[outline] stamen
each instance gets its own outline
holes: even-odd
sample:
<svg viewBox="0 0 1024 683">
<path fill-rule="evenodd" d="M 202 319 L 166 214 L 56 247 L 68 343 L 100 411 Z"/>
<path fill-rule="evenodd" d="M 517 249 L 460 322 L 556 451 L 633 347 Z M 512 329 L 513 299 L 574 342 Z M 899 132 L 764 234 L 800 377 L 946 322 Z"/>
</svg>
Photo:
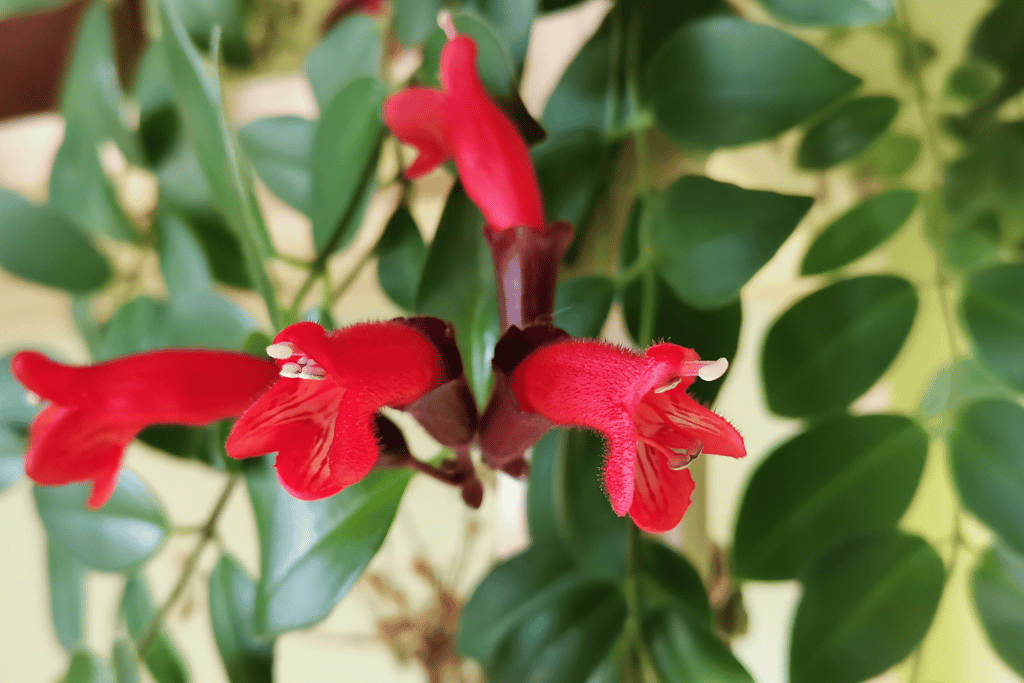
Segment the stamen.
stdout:
<svg viewBox="0 0 1024 683">
<path fill-rule="evenodd" d="M 680 384 L 682 378 L 677 377 L 667 384 L 661 387 L 654 389 L 654 393 L 660 394 L 673 389 Z"/>
<path fill-rule="evenodd" d="M 281 367 L 280 374 L 282 377 L 295 378 L 300 377 L 302 368 L 296 363 L 286 363 Z"/>
<path fill-rule="evenodd" d="M 29 405 L 36 406 L 41 405 L 42 401 L 40 397 L 36 394 L 30 391 L 25 393 L 25 400 Z"/>
<path fill-rule="evenodd" d="M 692 447 L 687 449 L 671 448 L 667 449 L 673 454 L 669 455 L 667 463 L 670 469 L 676 470 L 680 470 L 685 468 L 702 453 L 703 445 L 701 441 L 697 440 Z"/>
<path fill-rule="evenodd" d="M 310 362 L 310 358 L 303 356 L 296 360 L 296 362 L 300 365 L 304 365 Z"/>
<path fill-rule="evenodd" d="M 269 357 L 281 360 L 291 357 L 294 353 L 291 343 L 285 342 L 271 344 L 266 348 L 266 352 Z"/>
<path fill-rule="evenodd" d="M 438 25 L 445 33 L 447 38 L 451 40 L 457 37 L 457 33 L 453 21 L 452 14 L 446 10 L 442 10 L 438 15 L 437 21 Z"/>
<path fill-rule="evenodd" d="M 698 371 L 698 377 L 705 381 L 713 381 L 718 379 L 723 376 L 729 367 L 729 363 L 727 359 L 723 357 L 715 361 L 704 364 Z"/>
</svg>

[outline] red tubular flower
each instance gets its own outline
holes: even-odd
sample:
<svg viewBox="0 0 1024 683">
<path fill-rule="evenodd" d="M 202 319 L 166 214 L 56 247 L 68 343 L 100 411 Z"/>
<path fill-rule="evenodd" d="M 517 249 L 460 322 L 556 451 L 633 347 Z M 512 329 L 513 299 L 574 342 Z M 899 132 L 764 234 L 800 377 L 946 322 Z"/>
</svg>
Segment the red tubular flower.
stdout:
<svg viewBox="0 0 1024 683">
<path fill-rule="evenodd" d="M 277 451 L 276 465 L 281 483 L 293 496 L 307 501 L 327 497 L 363 478 L 377 462 L 378 450 L 373 416 L 381 407 L 405 408 L 447 381 L 443 359 L 429 337 L 406 320 L 361 324 L 329 333 L 315 323 L 301 322 L 285 328 L 266 351 L 277 361 L 282 377 L 239 418 L 226 443 L 227 454 L 238 459 Z"/>
<path fill-rule="evenodd" d="M 83 481 L 93 481 L 92 493 L 86 504 L 93 509 L 102 506 L 113 492 L 125 448 L 143 428 L 155 424 L 201 425 L 239 415 L 272 383 L 276 369 L 273 363 L 240 353 L 194 349 L 152 351 L 84 367 L 67 367 L 33 351 L 19 352 L 11 361 L 11 371 L 20 383 L 33 393 L 49 403 L 31 424 L 25 463 L 26 475 L 41 485 L 59 485 Z"/>
<path fill-rule="evenodd" d="M 521 410 L 540 414 L 555 424 L 590 427 L 606 435 L 609 445 L 604 474 L 605 487 L 614 511 L 620 516 L 628 513 L 640 528 L 652 532 L 665 532 L 676 526 L 687 509 L 694 484 L 685 465 L 702 453 L 739 457 L 746 455 L 742 437 L 728 422 L 685 394 L 695 376 L 707 380 L 718 379 L 728 366 L 725 359 L 702 363 L 695 351 L 671 344 L 655 344 L 644 355 L 594 340 L 564 340 L 545 345 L 525 358 L 515 371 L 510 382 Z"/>
</svg>

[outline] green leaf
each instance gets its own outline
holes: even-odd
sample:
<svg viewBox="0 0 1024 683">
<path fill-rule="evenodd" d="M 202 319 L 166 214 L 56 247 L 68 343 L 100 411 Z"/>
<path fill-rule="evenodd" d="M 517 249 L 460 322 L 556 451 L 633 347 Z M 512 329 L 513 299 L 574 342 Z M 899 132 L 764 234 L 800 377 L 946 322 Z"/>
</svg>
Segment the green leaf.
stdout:
<svg viewBox="0 0 1024 683">
<path fill-rule="evenodd" d="M 102 339 L 95 352 L 96 360 L 106 360 L 130 354 L 166 347 L 168 320 L 170 313 L 170 306 L 166 303 L 146 297 L 139 297 L 124 304 L 116 310 L 104 328 Z"/>
<path fill-rule="evenodd" d="M 891 178 L 900 176 L 911 168 L 919 156 L 922 143 L 917 139 L 912 137 L 887 133 L 877 143 L 866 150 L 860 155 L 859 160 L 867 169 L 872 174 Z"/>
<path fill-rule="evenodd" d="M 696 308 L 706 309 L 720 308 L 736 299 L 742 286 L 770 259 L 795 228 L 812 204 L 812 198 L 750 190 L 698 176 L 688 176 L 679 179 L 657 195 L 650 210 L 652 237 L 657 254 L 656 269 L 680 299 Z"/>
<path fill-rule="evenodd" d="M 243 568 L 231 555 L 223 554 L 210 577 L 209 589 L 210 611 L 215 638 L 231 683 L 271 683 L 273 679 L 273 641 L 257 637 L 254 628 L 254 616 L 256 596 L 256 585 Z"/>
<path fill-rule="evenodd" d="M 15 437 L 26 432 L 29 424 L 41 410 L 42 406 L 29 403 L 27 390 L 14 378 L 10 370 L 10 364 L 14 354 L 8 354 L 0 358 L 0 433 Z M 8 453 L 20 452 L 20 448 L 13 443 L 5 440 L 4 445 L 0 450 Z"/>
<path fill-rule="evenodd" d="M 192 296 L 198 293 L 212 293 L 212 274 L 201 246 L 188 227 L 178 216 L 165 212 L 158 215 L 155 222 L 161 273 L 172 301 Z"/>
<path fill-rule="evenodd" d="M 257 521 L 262 559 L 261 577 L 257 587 L 255 617 L 257 634 L 266 635 L 307 627 L 324 619 L 347 592 L 379 549 L 390 526 L 411 475 L 407 470 L 378 470 L 331 498 L 309 502 L 295 499 L 279 485 L 269 457 L 245 461 L 244 468 Z"/>
<path fill-rule="evenodd" d="M 585 276 L 563 281 L 557 286 L 554 308 L 554 323 L 574 337 L 586 337 L 593 338 L 599 336 L 609 312 L 614 294 L 614 284 L 609 278 L 602 276 Z"/>
<path fill-rule="evenodd" d="M 0 20 L 4 20 L 18 15 L 31 14 L 56 8 L 63 4 L 63 0 L 0 0 Z"/>
<path fill-rule="evenodd" d="M 361 221 L 361 212 L 356 211 L 366 187 L 376 179 L 376 164 L 383 127 L 381 111 L 386 93 L 384 85 L 373 78 L 361 78 L 344 87 L 326 109 L 315 129 L 312 158 L 312 178 L 310 212 L 313 228 L 314 243 L 319 251 L 331 247 L 339 249 L 348 245 L 354 237 Z"/>
<path fill-rule="evenodd" d="M 74 225 L 51 207 L 34 205 L 6 188 L 0 188 L 0 266 L 13 275 L 36 283 L 73 292 L 83 292 L 97 289 L 106 283 L 111 275 L 110 265 Z"/>
<path fill-rule="evenodd" d="M 511 57 L 511 64 L 516 72 L 522 71 L 529 41 L 531 28 L 537 8 L 538 0 L 468 0 L 465 6 L 477 10 L 483 18 L 489 22 L 502 45 L 507 46 L 508 53 Z M 456 27 L 459 33 L 467 33 L 476 39 L 475 35 L 466 31 L 456 23 Z"/>
<path fill-rule="evenodd" d="M 1020 513 L 1020 502 L 1024 494 L 1024 461 L 1021 457 L 1021 445 L 1024 441 L 1024 409 L 1008 400 L 987 399 L 970 404 L 959 416 L 950 441 L 950 451 L 954 478 L 962 500 L 976 517 L 995 531 L 1005 542 L 1019 553 L 1024 553 L 1024 521 Z"/>
<path fill-rule="evenodd" d="M 0 425 L 0 494 L 4 491 L 22 479 L 24 475 L 23 466 L 23 457 L 26 447 L 25 439 L 14 434 L 6 426 Z"/>
<path fill-rule="evenodd" d="M 111 671 L 104 661 L 88 650 L 80 650 L 72 656 L 67 673 L 61 680 L 61 683 L 111 683 Z"/>
<path fill-rule="evenodd" d="M 640 585 L 642 600 L 645 610 L 651 610 L 669 607 L 677 611 L 681 609 L 688 615 L 687 620 L 703 625 L 707 628 L 711 627 L 712 614 L 707 592 L 700 576 L 696 570 L 684 557 L 661 542 L 644 539 L 640 547 Z"/>
<path fill-rule="evenodd" d="M 132 473 L 122 468 L 117 487 L 110 499 L 99 510 L 90 510 L 85 507 L 90 488 L 90 484 L 73 484 L 60 487 L 35 487 L 34 492 L 37 509 L 51 541 L 63 545 L 85 566 L 102 571 L 123 572 L 135 569 L 155 554 L 162 546 L 168 530 L 168 523 L 161 506 L 149 488 Z"/>
<path fill-rule="evenodd" d="M 982 625 L 993 647 L 1002 659 L 1020 675 L 1024 677 L 1024 641 L 1020 637 L 1024 629 L 1024 558 L 1001 545 L 996 545 L 987 550 L 974 569 L 971 584 L 973 600 Z"/>
<path fill-rule="evenodd" d="M 481 398 L 490 372 L 490 359 L 496 339 L 488 341 L 473 332 L 495 328 L 490 324 L 481 324 L 487 320 L 496 320 L 494 273 L 490 253 L 482 233 L 483 218 L 476 206 L 469 200 L 460 184 L 456 184 L 449 196 L 433 241 L 429 245 L 417 296 L 416 312 L 450 321 L 454 324 L 459 348 L 465 363 L 470 384 Z"/>
<path fill-rule="evenodd" d="M 806 275 L 820 274 L 848 264 L 867 254 L 890 238 L 906 221 L 916 208 L 918 197 L 914 191 L 896 189 L 868 198 L 850 210 L 822 231 L 811 245 L 801 265 L 801 274 Z"/>
<path fill-rule="evenodd" d="M 797 154 L 798 164 L 807 169 L 825 169 L 843 162 L 867 148 L 885 132 L 897 114 L 899 103 L 896 99 L 888 96 L 868 96 L 851 99 L 836 111 L 816 123 L 806 132 Z"/>
<path fill-rule="evenodd" d="M 308 214 L 310 210 L 312 179 L 311 164 L 315 122 L 296 116 L 278 116 L 259 119 L 248 124 L 239 131 L 239 142 L 242 149 L 253 165 L 260 179 L 275 195 L 297 210 Z"/>
<path fill-rule="evenodd" d="M 313 90 L 319 109 L 324 112 L 343 87 L 355 79 L 379 75 L 383 48 L 382 36 L 375 20 L 371 17 L 357 13 L 340 20 L 309 54 L 306 60 L 306 72 Z"/>
<path fill-rule="evenodd" d="M 807 416 L 843 408 L 867 390 L 885 371 L 897 355 L 912 326 L 917 306 L 917 295 L 911 283 L 896 276 L 870 275 L 841 281 L 809 295 L 795 304 L 775 322 L 766 337 L 762 359 L 762 370 L 767 401 L 772 411 L 785 416 Z"/>
<path fill-rule="evenodd" d="M 732 17 L 712 17 L 686 25 L 673 32 L 655 54 L 646 72 L 646 96 L 653 104 L 658 127 L 679 144 L 700 149 L 743 144 L 773 137 L 798 124 L 820 109 L 853 90 L 861 82 L 825 58 L 809 45 L 778 29 Z"/>
<path fill-rule="evenodd" d="M 753 683 L 754 680 L 719 637 L 712 632 L 709 626 L 697 624 L 685 613 L 661 608 L 643 620 L 643 637 L 662 683 L 689 683 L 693 681 L 713 681 L 717 683 Z"/>
<path fill-rule="evenodd" d="M 426 258 L 426 249 L 421 235 L 413 217 L 405 206 L 400 206 L 391 217 L 376 247 L 378 256 L 377 271 L 381 287 L 391 300 L 407 311 L 414 311 L 416 307 L 416 298 Z"/>
<path fill-rule="evenodd" d="M 582 230 L 600 192 L 608 182 L 608 171 L 613 155 L 602 134 L 595 130 L 580 130 L 570 129 L 551 134 L 545 141 L 533 148 L 533 158 L 548 220 L 566 220 L 578 230 Z"/>
<path fill-rule="evenodd" d="M 810 566 L 802 579 L 804 590 L 793 621 L 790 655 L 790 680 L 794 683 L 858 683 L 882 673 L 908 656 L 922 641 L 935 614 L 944 586 L 944 570 L 941 558 L 922 538 L 890 530 L 856 538 L 827 553 Z"/>
<path fill-rule="evenodd" d="M 395 36 L 403 46 L 410 47 L 418 44 L 425 40 L 435 26 L 438 14 L 442 6 L 442 0 L 395 0 L 393 6 L 393 30 Z"/>
<path fill-rule="evenodd" d="M 779 446 L 762 461 L 749 483 L 739 512 L 733 547 L 733 563 L 736 576 L 758 580 L 794 579 L 807 563 L 840 541 L 864 532 L 896 526 L 917 490 L 927 456 L 928 437 L 910 418 L 894 415 L 869 415 L 857 417 L 843 416 L 820 423 Z"/>
<path fill-rule="evenodd" d="M 86 611 L 86 584 L 88 569 L 64 546 L 51 540 L 47 544 L 47 561 L 51 615 L 58 642 L 65 651 L 72 653 L 84 646 L 85 617 Z"/>
<path fill-rule="evenodd" d="M 612 55 L 612 21 L 609 17 L 584 46 L 567 68 L 545 104 L 541 121 L 550 138 L 554 139 L 564 133 L 589 130 L 604 134 L 612 125 L 612 112 L 608 111 L 608 93 L 613 89 L 609 67 Z"/>
<path fill-rule="evenodd" d="M 561 497 L 562 488 L 560 455 L 562 440 L 562 431 L 553 429 L 549 431 L 533 446 L 530 463 L 530 472 L 526 497 L 527 522 L 531 541 L 534 545 L 549 545 L 563 547 L 564 543 L 560 517 L 563 504 Z"/>
<path fill-rule="evenodd" d="M 534 538 L 534 544 L 522 552 L 497 565 L 480 583 L 462 610 L 457 645 L 459 652 L 482 663 L 490 661 L 496 648 L 516 626 L 543 610 L 565 593 L 579 584 L 580 578 L 571 558 L 560 548 L 554 545 L 538 543 Z"/>
<path fill-rule="evenodd" d="M 125 586 L 121 607 L 129 634 L 137 645 L 146 632 L 157 611 L 145 579 L 140 573 L 129 578 Z M 158 683 L 189 683 L 188 667 L 166 631 L 162 629 L 150 646 L 145 658 L 145 665 Z"/>
<path fill-rule="evenodd" d="M 112 667 L 114 672 L 114 679 L 116 683 L 140 683 L 139 664 L 134 646 L 128 638 L 121 638 L 114 642 L 111 658 Z"/>
<path fill-rule="evenodd" d="M 967 282 L 962 305 L 962 314 L 981 361 L 1001 379 L 1019 391 L 1024 391 L 1024 303 L 1024 264 L 1007 264 L 992 267 L 977 273 Z"/>
<path fill-rule="evenodd" d="M 235 67 L 245 67 L 250 65 L 251 57 L 246 35 L 246 28 L 248 9 L 254 4 L 248 0 L 170 0 L 174 12 L 180 17 L 190 39 L 204 51 L 213 51 L 217 48 L 212 44 L 211 35 L 216 30 L 222 31 L 221 48 L 226 63 Z"/>
<path fill-rule="evenodd" d="M 963 100 L 970 104 L 976 104 L 994 93 L 1002 81 L 1002 76 L 998 68 L 988 62 L 981 60 L 971 59 L 952 70 L 947 78 L 946 95 Z"/>
<path fill-rule="evenodd" d="M 828 0 L 824 3 L 820 0 L 758 0 L 768 10 L 782 20 L 809 26 L 861 26 L 873 24 L 885 24 L 895 17 L 894 0 Z"/>
<path fill-rule="evenodd" d="M 500 99 L 512 94 L 516 86 L 516 79 L 512 60 L 505 45 L 497 35 L 494 26 L 474 13 L 460 12 L 452 17 L 455 27 L 459 34 L 470 36 L 477 45 L 477 56 L 476 63 L 481 81 L 490 93 Z M 441 53 L 448 40 L 444 32 L 437 26 L 430 34 L 424 46 L 424 56 L 422 65 L 417 75 L 420 81 L 435 86 L 439 86 L 439 61 Z"/>
<path fill-rule="evenodd" d="M 1002 81 L 998 88 L 986 99 L 985 108 L 993 112 L 999 104 L 1010 98 L 1024 88 L 1024 73 L 1019 67 L 1024 57 L 1024 35 L 1020 29 L 1024 24 L 1024 4 L 1017 2 L 1004 0 L 993 5 L 992 9 L 977 24 L 970 42 L 969 51 L 972 56 L 989 63 L 998 68 L 1002 75 Z"/>
<path fill-rule="evenodd" d="M 241 245 L 222 217 L 211 209 L 184 213 L 180 217 L 187 222 L 193 233 L 200 242 L 209 262 L 216 280 L 230 286 L 251 289 L 252 281 L 247 271 Z"/>
<path fill-rule="evenodd" d="M 493 683 L 584 683 L 601 663 L 606 653 L 622 631 L 627 613 L 626 604 L 617 587 L 611 584 L 596 583 L 581 585 L 561 595 L 549 605 L 531 616 L 509 634 L 497 649 L 489 667 L 489 680 Z"/>
</svg>

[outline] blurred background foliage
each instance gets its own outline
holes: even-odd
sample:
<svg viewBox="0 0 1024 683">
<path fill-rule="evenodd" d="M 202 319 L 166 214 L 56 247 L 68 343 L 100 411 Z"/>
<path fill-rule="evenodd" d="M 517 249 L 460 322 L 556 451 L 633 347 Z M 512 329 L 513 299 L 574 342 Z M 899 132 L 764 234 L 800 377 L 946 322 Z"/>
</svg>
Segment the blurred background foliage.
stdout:
<svg viewBox="0 0 1024 683">
<path fill-rule="evenodd" d="M 382 639 L 437 680 L 548 681 L 772 681 L 853 683 L 870 679 L 961 682 L 1024 677 L 1024 3 L 1017 0 L 640 0 L 584 4 L 562 0 L 392 0 L 383 4 L 297 0 L 0 1 L 0 118 L 58 110 L 65 123 L 43 202 L 0 187 L 0 268 L 68 298 L 80 336 L 94 361 L 169 345 L 259 350 L 277 328 L 304 317 L 332 328 L 349 288 L 369 264 L 394 309 L 452 320 L 478 402 L 485 400 L 498 328 L 493 277 L 479 213 L 456 184 L 435 221 L 420 207 L 439 186 L 402 180 L 403 155 L 379 118 L 384 96 L 408 82 L 437 87 L 441 8 L 478 44 L 481 79 L 531 143 L 549 219 L 570 221 L 577 231 L 558 291 L 556 323 L 577 336 L 605 335 L 640 346 L 661 338 L 695 349 L 704 357 L 749 358 L 750 382 L 783 429 L 758 438 L 756 421 L 723 407 L 748 439 L 755 467 L 740 496 L 713 485 L 727 466 L 696 461 L 698 490 L 680 538 L 640 538 L 611 513 L 596 480 L 603 445 L 583 431 L 552 431 L 534 450 L 526 504 L 530 545 L 498 563 L 466 594 L 434 581 L 438 608 L 425 628 L 378 619 Z M 181 575 L 189 578 L 237 481 L 245 483 L 260 545 L 257 578 L 221 545 L 207 584 L 210 624 L 228 681 L 271 681 L 281 635 L 320 623 L 348 592 L 381 547 L 411 477 L 383 470 L 328 500 L 304 504 L 279 489 L 268 458 L 239 465 L 223 457 L 224 424 L 203 428 L 157 427 L 139 437 L 156 450 L 219 471 L 227 486 L 206 523 L 188 531 L 171 520 L 152 488 L 128 470 L 103 510 L 84 511 L 85 486 L 32 490 L 45 538 L 53 629 L 69 660 L 65 681 L 208 680 L 181 653 L 165 620 L 178 594 L 164 587 L 156 599 L 143 570 L 173 534 L 200 534 Z M 599 20 L 544 102 L 520 97 L 520 86 L 546 54 L 531 42 L 533 22 L 571 11 L 591 11 Z M 297 72 L 308 82 L 318 116 L 270 115 L 237 126 L 222 93 L 261 78 Z M 0 377 L 0 487 L 17 485 L 32 408 L 5 370 Z M 124 575 L 113 639 L 98 653 L 86 647 L 87 578 L 98 571 Z M 799 586 L 792 620 L 761 621 L 757 596 L 770 581 Z M 282 249 L 282 230 L 268 222 L 264 188 L 300 216 L 299 249 Z M 786 652 L 784 672 L 758 658 L 759 647 Z M 715 402 L 720 384 L 696 386 L 698 398 Z M 749 624 L 764 646 L 743 639 Z"/>
</svg>

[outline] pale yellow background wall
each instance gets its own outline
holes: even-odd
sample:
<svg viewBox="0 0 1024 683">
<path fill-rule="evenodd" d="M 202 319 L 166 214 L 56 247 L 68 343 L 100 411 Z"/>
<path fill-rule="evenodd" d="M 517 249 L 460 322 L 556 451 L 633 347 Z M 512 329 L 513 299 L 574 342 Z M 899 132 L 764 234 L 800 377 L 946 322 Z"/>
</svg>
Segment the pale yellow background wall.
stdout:
<svg viewBox="0 0 1024 683">
<path fill-rule="evenodd" d="M 744 290 L 744 336 L 717 407 L 742 430 L 752 457 L 743 462 L 716 460 L 708 465 L 708 523 L 712 539 L 727 543 L 743 483 L 762 455 L 799 427 L 767 413 L 758 384 L 759 342 L 773 319 L 797 298 L 817 286 L 815 281 L 796 282 L 797 266 L 808 241 L 826 221 L 850 206 L 853 185 L 840 173 L 829 174 L 821 185 L 816 177 L 794 172 L 789 162 L 798 135 L 791 133 L 774 143 L 711 156 L 704 170 L 710 177 L 747 186 L 823 196 L 792 239 Z M 522 487 L 501 477 L 496 491 L 478 514 L 466 511 L 456 495 L 433 481 L 415 479 L 384 548 L 372 566 L 395 577 L 409 574 L 412 557 L 420 555 L 451 577 L 467 522 L 474 519 L 483 529 L 458 580 L 463 591 L 469 590 L 494 557 L 511 552 L 527 542 L 522 521 Z M 27 481 L 0 495 L 0 683 L 51 681 L 63 671 L 67 660 L 53 635 L 49 617 L 43 537 Z M 385 607 L 365 585 L 358 585 L 320 628 L 286 635 L 278 642 L 276 671 L 283 682 L 350 681 L 369 683 L 423 680 L 415 666 L 399 666 L 385 646 L 372 640 L 375 619 Z M 70 319 L 69 300 L 54 291 L 21 282 L 0 271 L 0 354 L 25 345 L 48 348 L 71 360 L 85 361 L 85 352 Z M 928 638 L 922 681 L 953 683 L 998 683 L 1016 680 L 985 647 L 960 582 L 942 606 L 935 633 Z M 786 634 L 798 591 L 796 584 L 750 584 L 744 593 L 751 620 L 749 633 L 735 641 L 738 654 L 760 683 L 784 683 Z M 536 114 L 574 51 L 596 27 L 608 5 L 595 0 L 580 10 L 546 18 L 535 25 L 524 81 L 524 100 Z M 45 116 L 0 125 L 0 184 L 39 200 L 44 199 L 46 178 L 62 134 L 60 117 Z M 132 447 L 126 463 L 155 489 L 174 523 L 186 526 L 203 521 L 221 488 L 221 475 Z M 919 320 L 900 361 L 913 358 L 899 377 L 887 376 L 857 404 L 859 410 L 914 409 L 929 368 L 946 353 L 929 331 L 936 313 L 935 298 L 924 295 Z M 198 683 L 220 683 L 225 680 L 209 627 L 204 581 L 196 581 L 168 623 Z M 315 112 L 312 98 L 301 75 L 287 75 L 230 86 L 228 105 L 236 124 L 271 114 Z M 918 32 L 933 41 L 945 58 L 957 59 L 970 26 L 988 4 L 982 0 L 918 0 L 911 5 Z M 866 33 L 843 44 L 831 57 L 866 78 L 865 92 L 902 93 L 905 86 L 894 77 L 892 47 L 877 36 Z M 932 540 L 945 537 L 952 509 L 942 453 L 933 453 L 922 491 L 908 516 L 907 525 Z M 87 643 L 102 655 L 109 652 L 122 580 L 115 576 L 95 574 L 89 584 Z M 253 519 L 242 489 L 236 489 L 221 524 L 224 545 L 254 574 L 259 566 Z M 368 267 L 334 314 L 339 324 L 398 314 L 376 288 L 373 269 Z M 931 266 L 915 225 L 912 233 L 856 269 L 892 269 L 920 280 Z M 308 222 L 267 194 L 260 193 L 280 251 L 298 256 L 309 254 Z M 195 539 L 176 535 L 146 570 L 158 600 L 164 599 Z M 375 242 L 394 197 L 380 196 L 357 244 L 331 268 L 342 274 Z M 904 107 L 894 127 L 902 133 L 920 130 L 914 108 Z M 423 225 L 434 225 L 440 204 L 428 199 L 416 211 Z M 929 90 L 938 93 L 947 62 L 929 69 Z M 400 582 L 421 604 L 429 594 L 415 578 Z M 298 275 L 283 266 L 275 272 L 292 292 Z M 606 332 L 621 339 L 621 325 L 614 316 Z M 428 182 L 441 191 L 449 182 L 440 174 Z M 208 573 L 217 553 L 208 550 L 202 566 Z M 622 212 L 613 197 L 601 211 Z M 765 16 L 749 3 L 743 3 L 756 19 Z M 247 307 L 259 317 L 259 301 L 250 300 Z M 883 679 L 899 681 L 904 673 L 897 670 Z M 667 160 L 666 173 L 679 165 Z"/>
</svg>

